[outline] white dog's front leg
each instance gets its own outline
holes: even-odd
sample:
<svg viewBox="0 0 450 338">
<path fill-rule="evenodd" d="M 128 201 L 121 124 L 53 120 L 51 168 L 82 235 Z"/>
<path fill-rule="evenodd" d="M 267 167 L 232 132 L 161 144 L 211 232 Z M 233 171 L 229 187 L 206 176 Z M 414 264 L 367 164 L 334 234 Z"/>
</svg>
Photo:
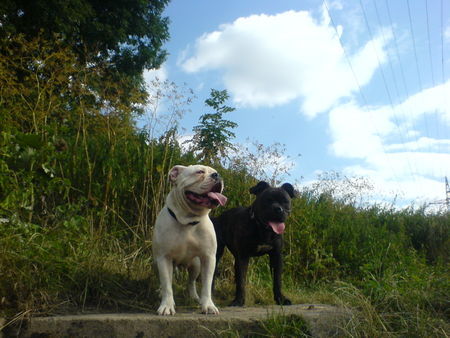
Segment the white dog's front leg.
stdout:
<svg viewBox="0 0 450 338">
<path fill-rule="evenodd" d="M 160 306 L 157 311 L 159 315 L 175 315 L 175 303 L 173 297 L 172 283 L 173 267 L 173 261 L 166 257 L 157 257 L 157 264 L 159 273 L 161 292 L 162 297 Z"/>
<path fill-rule="evenodd" d="M 200 303 L 202 309 L 202 313 L 209 314 L 209 313 L 214 314 L 219 314 L 219 311 L 212 301 L 211 294 L 212 283 L 215 266 L 215 262 L 216 260 L 214 255 L 209 256 L 201 258 L 201 272 L 202 286 Z"/>
</svg>

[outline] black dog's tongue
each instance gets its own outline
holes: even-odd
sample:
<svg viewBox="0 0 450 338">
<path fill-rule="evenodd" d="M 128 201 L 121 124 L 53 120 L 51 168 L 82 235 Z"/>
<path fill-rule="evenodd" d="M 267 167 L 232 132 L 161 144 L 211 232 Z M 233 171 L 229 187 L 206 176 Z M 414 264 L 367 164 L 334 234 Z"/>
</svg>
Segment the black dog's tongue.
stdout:
<svg viewBox="0 0 450 338">
<path fill-rule="evenodd" d="M 218 192 L 209 192 L 208 195 L 208 197 L 216 201 L 222 206 L 224 206 L 225 205 L 227 201 L 227 197 Z"/>
<path fill-rule="evenodd" d="M 268 223 L 272 228 L 275 233 L 280 234 L 284 233 L 285 228 L 285 224 L 281 222 L 268 222 Z"/>
</svg>

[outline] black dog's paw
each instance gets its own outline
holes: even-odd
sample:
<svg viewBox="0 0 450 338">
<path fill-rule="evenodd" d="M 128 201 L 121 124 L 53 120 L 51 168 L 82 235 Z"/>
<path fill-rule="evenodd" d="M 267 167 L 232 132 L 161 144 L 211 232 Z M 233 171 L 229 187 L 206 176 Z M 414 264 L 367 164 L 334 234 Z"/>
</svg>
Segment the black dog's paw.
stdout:
<svg viewBox="0 0 450 338">
<path fill-rule="evenodd" d="M 229 306 L 240 306 L 240 307 L 244 306 L 244 300 L 242 299 L 234 299 Z"/>
<path fill-rule="evenodd" d="M 292 305 L 292 303 L 289 299 L 284 296 L 282 296 L 276 299 L 276 303 L 279 305 Z"/>
</svg>

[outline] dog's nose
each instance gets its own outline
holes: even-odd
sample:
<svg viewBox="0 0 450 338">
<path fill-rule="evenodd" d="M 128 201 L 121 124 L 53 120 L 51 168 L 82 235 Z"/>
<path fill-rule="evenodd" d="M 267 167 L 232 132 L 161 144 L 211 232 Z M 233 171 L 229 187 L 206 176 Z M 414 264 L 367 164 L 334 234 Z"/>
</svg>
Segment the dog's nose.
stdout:
<svg viewBox="0 0 450 338">
<path fill-rule="evenodd" d="M 219 174 L 217 173 L 212 173 L 211 175 L 211 179 L 212 178 L 216 180 L 219 178 Z"/>
<path fill-rule="evenodd" d="M 283 212 L 283 208 L 280 206 L 274 206 L 273 210 L 278 214 L 282 214 Z"/>
</svg>

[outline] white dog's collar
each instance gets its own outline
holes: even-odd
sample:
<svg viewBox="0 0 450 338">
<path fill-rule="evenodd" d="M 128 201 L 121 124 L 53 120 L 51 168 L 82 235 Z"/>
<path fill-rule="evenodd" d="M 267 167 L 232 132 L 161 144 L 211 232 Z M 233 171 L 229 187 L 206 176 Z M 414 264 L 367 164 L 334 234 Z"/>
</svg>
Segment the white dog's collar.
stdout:
<svg viewBox="0 0 450 338">
<path fill-rule="evenodd" d="M 168 207 L 167 208 L 167 209 L 170 215 L 178 222 L 179 222 L 179 221 L 176 216 L 174 212 Z M 186 224 L 188 225 L 192 225 L 193 226 L 198 224 L 199 222 L 200 221 L 196 221 L 192 222 Z"/>
</svg>

